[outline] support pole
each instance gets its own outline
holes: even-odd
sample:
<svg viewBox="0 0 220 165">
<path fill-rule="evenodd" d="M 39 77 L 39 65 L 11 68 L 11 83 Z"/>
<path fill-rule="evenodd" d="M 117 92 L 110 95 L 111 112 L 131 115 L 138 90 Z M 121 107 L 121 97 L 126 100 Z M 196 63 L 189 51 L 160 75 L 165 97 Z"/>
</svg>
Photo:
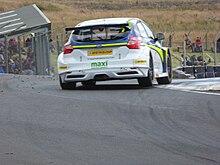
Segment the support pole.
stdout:
<svg viewBox="0 0 220 165">
<path fill-rule="evenodd" d="M 184 41 L 183 44 L 183 50 L 184 62 L 184 66 L 186 66 L 186 41 Z"/>
<path fill-rule="evenodd" d="M 206 33 L 205 36 L 205 49 L 207 52 L 208 48 L 208 33 Z"/>
<path fill-rule="evenodd" d="M 214 66 L 216 66 L 216 62 L 217 48 L 217 41 L 215 39 L 214 46 Z"/>
<path fill-rule="evenodd" d="M 22 72 L 22 64 L 21 51 L 21 39 L 19 35 L 18 37 L 18 46 L 19 60 L 19 74 L 23 73 Z"/>
<path fill-rule="evenodd" d="M 8 73 L 9 73 L 9 61 L 8 52 L 8 48 L 7 35 L 4 35 L 5 45 L 5 64 L 6 64 L 5 68 L 5 72 Z"/>
<path fill-rule="evenodd" d="M 59 39 L 58 35 L 56 35 L 57 48 L 57 54 L 59 57 L 60 52 Z"/>
</svg>

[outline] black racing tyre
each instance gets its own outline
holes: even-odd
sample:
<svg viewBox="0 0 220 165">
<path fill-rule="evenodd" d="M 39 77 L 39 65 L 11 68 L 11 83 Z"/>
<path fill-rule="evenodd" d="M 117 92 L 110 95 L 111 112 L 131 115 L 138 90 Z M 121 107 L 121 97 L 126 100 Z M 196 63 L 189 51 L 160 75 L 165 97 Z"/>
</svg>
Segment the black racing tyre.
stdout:
<svg viewBox="0 0 220 165">
<path fill-rule="evenodd" d="M 150 75 L 150 71 L 148 71 L 148 77 L 142 78 L 138 78 L 138 82 L 140 87 L 148 87 L 152 86 L 152 80 Z"/>
<path fill-rule="evenodd" d="M 159 84 L 170 84 L 172 81 L 172 59 L 170 53 L 168 54 L 167 63 L 167 68 L 168 76 L 166 77 L 157 78 L 158 85 Z"/>
<path fill-rule="evenodd" d="M 61 89 L 66 90 L 71 90 L 76 88 L 76 83 L 74 82 L 67 82 L 63 83 L 61 80 L 61 77 L 59 77 L 60 85 Z"/>
<path fill-rule="evenodd" d="M 149 65 L 150 67 L 148 71 L 148 77 L 140 78 L 138 78 L 138 80 L 139 86 L 144 87 L 150 87 L 154 84 L 152 82 L 154 78 L 154 69 L 152 56 L 150 55 L 149 63 L 150 61 Z"/>
<path fill-rule="evenodd" d="M 96 81 L 83 81 L 81 82 L 83 86 L 95 86 L 96 85 Z"/>
</svg>

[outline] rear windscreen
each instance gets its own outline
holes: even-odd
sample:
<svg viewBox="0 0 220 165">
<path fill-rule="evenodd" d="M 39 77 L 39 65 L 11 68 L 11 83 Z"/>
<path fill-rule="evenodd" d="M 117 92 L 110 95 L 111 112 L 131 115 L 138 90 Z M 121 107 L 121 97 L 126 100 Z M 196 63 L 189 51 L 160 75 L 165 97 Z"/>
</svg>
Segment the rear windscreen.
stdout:
<svg viewBox="0 0 220 165">
<path fill-rule="evenodd" d="M 85 27 L 75 29 L 72 36 L 74 41 L 81 42 L 95 41 L 106 40 L 116 40 L 121 39 L 127 37 L 130 31 L 130 29 L 125 25 L 110 25 L 106 26 L 107 25 L 103 26 Z"/>
</svg>

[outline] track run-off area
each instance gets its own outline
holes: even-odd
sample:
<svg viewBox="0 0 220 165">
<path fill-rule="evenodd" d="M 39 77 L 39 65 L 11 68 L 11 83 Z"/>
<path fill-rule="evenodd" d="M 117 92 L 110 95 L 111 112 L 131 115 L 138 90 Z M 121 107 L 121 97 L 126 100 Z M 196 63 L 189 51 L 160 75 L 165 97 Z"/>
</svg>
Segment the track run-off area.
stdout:
<svg viewBox="0 0 220 165">
<path fill-rule="evenodd" d="M 161 165 L 220 165 L 220 96 L 218 92 L 219 79 L 203 80 L 174 80 L 172 84 L 160 86 L 156 84 L 152 87 L 148 88 L 140 88 L 136 80 L 112 81 L 100 82 L 94 87 L 84 87 L 79 84 L 75 90 L 60 90 L 58 79 L 42 76 L 0 75 L 0 165 L 47 165 L 51 164 L 56 165 L 127 165 L 146 165 L 150 164 Z"/>
</svg>

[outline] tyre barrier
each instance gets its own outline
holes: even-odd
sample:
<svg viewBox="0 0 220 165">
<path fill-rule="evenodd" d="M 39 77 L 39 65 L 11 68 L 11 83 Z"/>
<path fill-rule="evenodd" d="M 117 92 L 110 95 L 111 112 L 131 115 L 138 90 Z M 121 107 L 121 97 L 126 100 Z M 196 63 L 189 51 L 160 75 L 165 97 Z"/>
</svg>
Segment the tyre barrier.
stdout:
<svg viewBox="0 0 220 165">
<path fill-rule="evenodd" d="M 215 77 L 220 77 L 220 66 L 215 66 Z"/>
<path fill-rule="evenodd" d="M 190 74 L 194 76 L 195 74 L 195 67 L 193 66 L 186 66 L 188 67 L 183 67 L 183 72 L 187 74 Z"/>
<path fill-rule="evenodd" d="M 220 77 L 220 66 L 184 66 L 186 67 L 179 68 L 177 69 L 182 71 L 186 74 L 190 74 L 190 75 L 195 77 L 196 79 L 205 78 L 209 78 Z"/>
<path fill-rule="evenodd" d="M 202 78 L 206 78 L 206 67 L 200 66 L 196 67 L 195 68 L 195 74 L 194 75 L 196 79 Z"/>
<path fill-rule="evenodd" d="M 211 66 L 207 66 L 206 69 L 206 78 L 211 78 L 216 77 L 215 74 L 215 67 Z"/>
</svg>

